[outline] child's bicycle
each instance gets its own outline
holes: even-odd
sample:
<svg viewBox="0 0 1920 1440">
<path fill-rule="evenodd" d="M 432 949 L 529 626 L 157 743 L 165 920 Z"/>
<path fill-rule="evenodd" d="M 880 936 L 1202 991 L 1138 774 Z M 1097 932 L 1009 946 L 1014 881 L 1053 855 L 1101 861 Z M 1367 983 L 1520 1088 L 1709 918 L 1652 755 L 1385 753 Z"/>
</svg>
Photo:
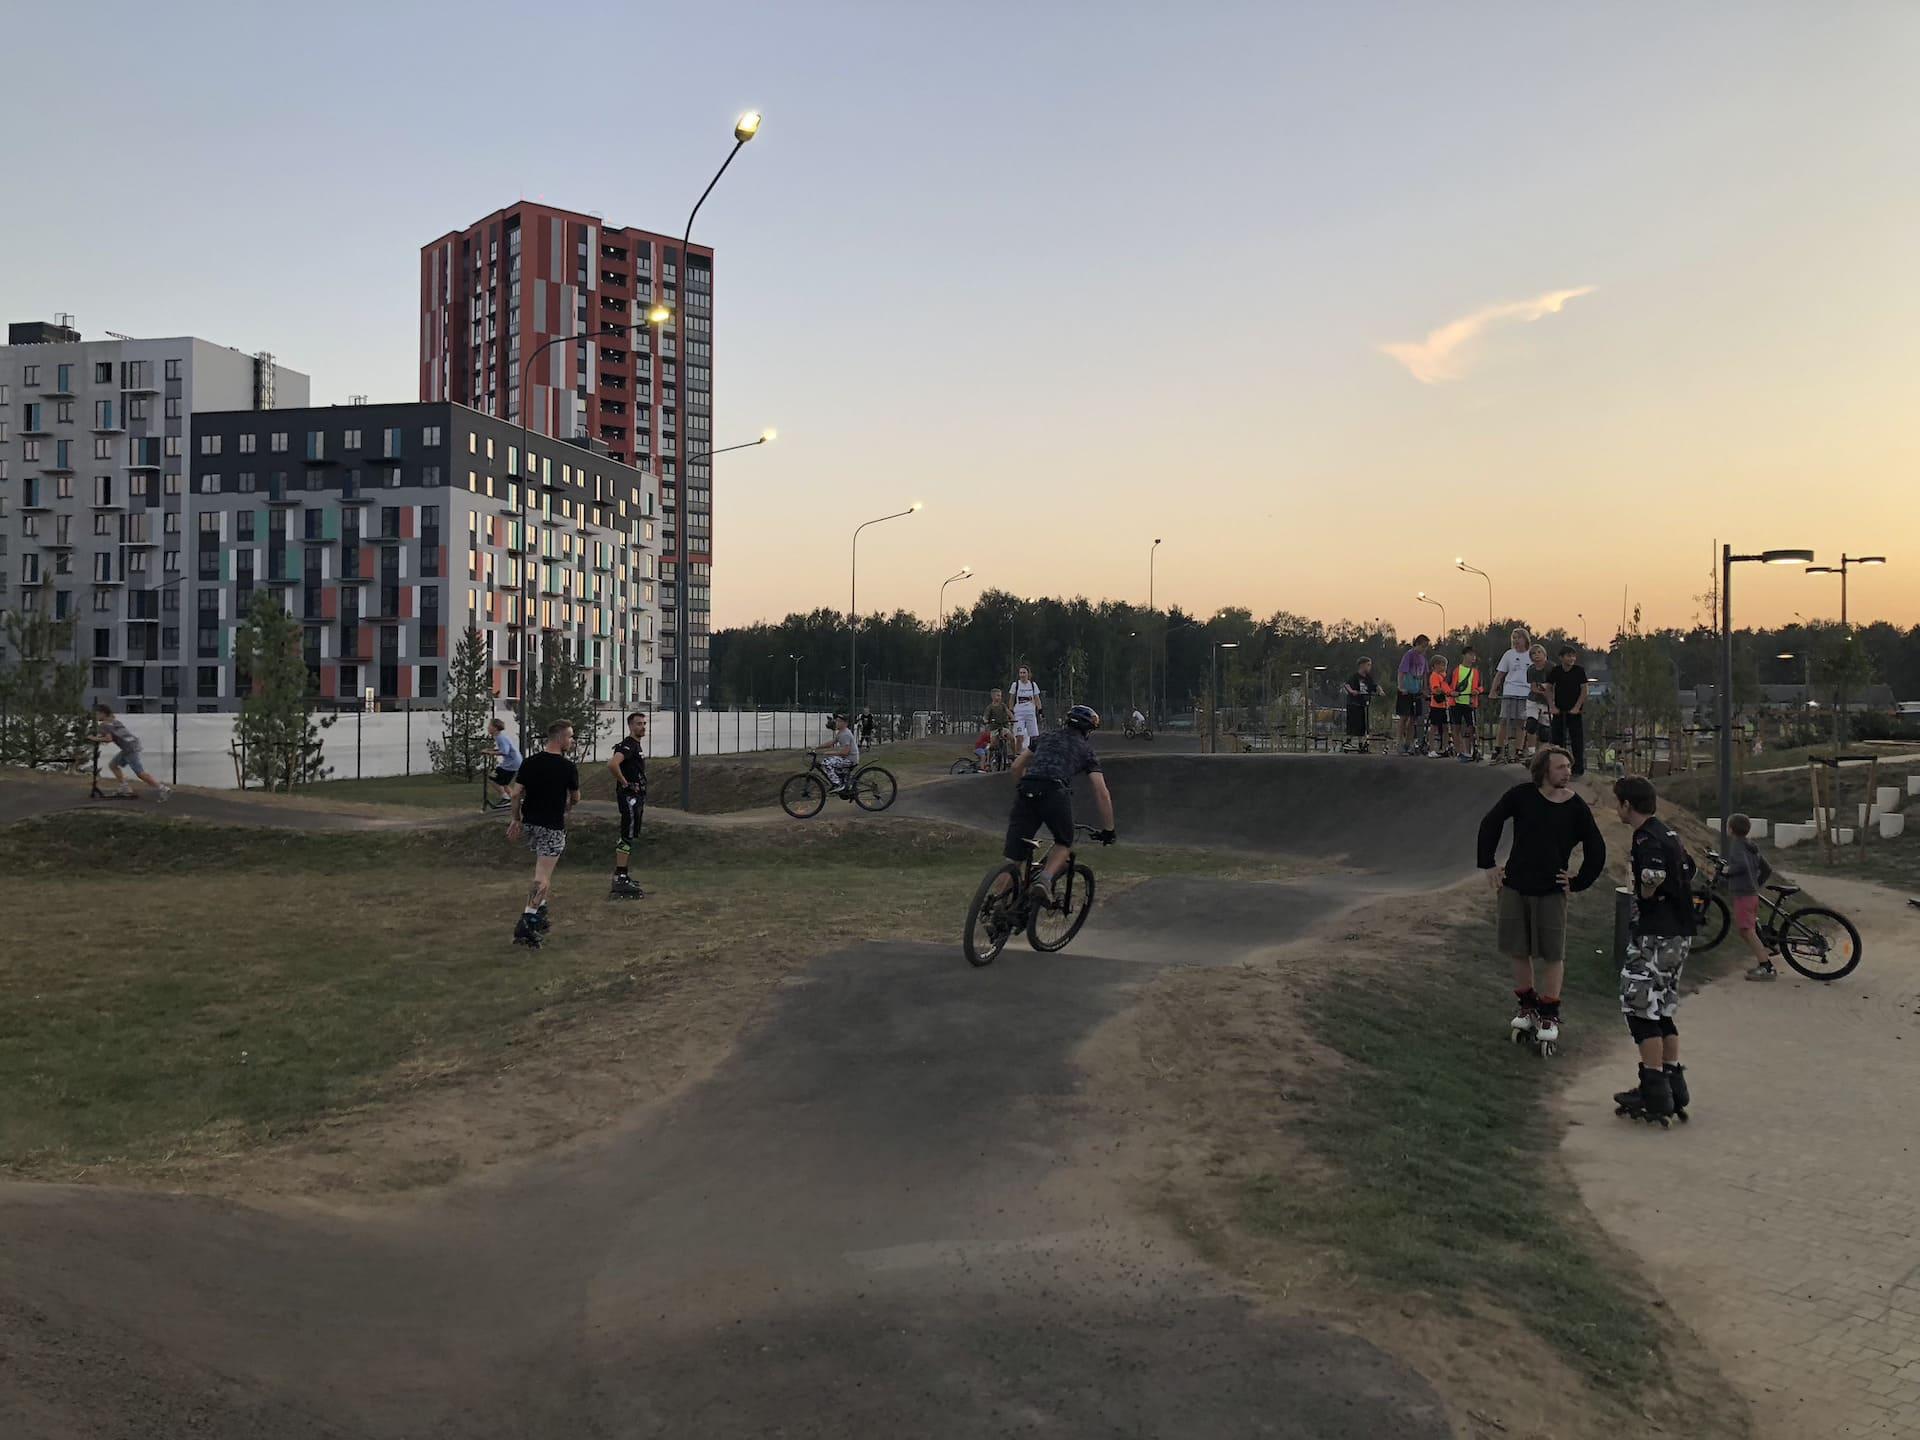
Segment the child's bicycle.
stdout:
<svg viewBox="0 0 1920 1440">
<path fill-rule="evenodd" d="M 1809 905 L 1787 911 L 1785 901 L 1801 889 L 1789 884 L 1769 884 L 1760 898 L 1763 912 L 1758 922 L 1758 933 L 1769 954 L 1778 954 L 1793 970 L 1812 980 L 1828 982 L 1846 977 L 1859 965 L 1863 952 L 1859 931 L 1848 918 L 1826 907 Z M 1707 850 L 1709 867 L 1696 875 L 1693 899 L 1697 932 L 1691 948 L 1695 953 L 1711 950 L 1723 940 L 1730 926 L 1730 909 L 1717 889 L 1728 867 L 1718 851 Z"/>
<path fill-rule="evenodd" d="M 1032 948 L 1045 954 L 1063 949 L 1083 927 L 1095 898 L 1094 873 L 1070 850 L 1067 865 L 1055 882 L 1055 899 L 1050 905 L 1033 882 L 1041 869 L 1041 846 L 1051 850 L 1051 842 L 1035 837 L 1027 842 L 1031 851 L 1023 862 L 1004 861 L 985 875 L 967 912 L 963 933 L 963 951 L 973 967 L 991 965 L 1014 935 L 1024 930 Z M 1099 833 L 1090 826 L 1075 825 L 1077 831 L 1093 837 Z M 1004 875 L 1010 883 L 996 893 L 995 884 Z"/>
<path fill-rule="evenodd" d="M 877 765 L 865 764 L 854 769 L 843 788 L 836 788 L 817 755 L 809 751 L 810 764 L 807 771 L 791 776 L 782 786 L 780 797 L 782 807 L 791 817 L 805 819 L 818 814 L 831 794 L 850 801 L 870 812 L 884 811 L 892 804 L 897 794 L 897 784 L 891 772 Z"/>
</svg>

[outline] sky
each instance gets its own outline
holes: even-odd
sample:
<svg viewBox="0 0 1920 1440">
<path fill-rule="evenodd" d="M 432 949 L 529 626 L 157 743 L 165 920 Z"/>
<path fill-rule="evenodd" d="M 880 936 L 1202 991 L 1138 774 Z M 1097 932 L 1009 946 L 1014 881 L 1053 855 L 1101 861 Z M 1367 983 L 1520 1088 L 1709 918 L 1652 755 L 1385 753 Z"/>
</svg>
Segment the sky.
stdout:
<svg viewBox="0 0 1920 1440">
<path fill-rule="evenodd" d="M 923 501 L 920 513 L 865 530 L 859 546 L 859 607 L 933 613 L 941 580 L 971 564 L 980 586 L 1146 602 L 1154 538 L 1153 600 L 1202 614 L 1227 604 L 1432 629 L 1424 588 L 1457 620 L 1486 613 L 1486 582 L 1453 568 L 1456 555 L 1490 573 L 1498 613 L 1609 637 L 1627 599 L 1654 625 L 1691 621 L 1719 542 L 1889 556 L 1850 581 L 1850 617 L 1920 624 L 1920 91 L 1920 6 L 1903 3 L 1320 3 L 624 4 L 101 4 L 13 11 L 0 166 L 0 319 L 75 314 L 83 333 L 200 334 L 311 373 L 316 401 L 417 398 L 418 248 L 522 196 L 676 234 L 748 107 L 767 118 L 702 211 L 695 238 L 716 247 L 715 444 L 779 428 L 776 444 L 715 460 L 714 608 L 720 626 L 849 602 L 849 538 L 859 522 Z M 1838 615 L 1838 578 L 1744 566 L 1735 585 L 1737 625 Z"/>
</svg>

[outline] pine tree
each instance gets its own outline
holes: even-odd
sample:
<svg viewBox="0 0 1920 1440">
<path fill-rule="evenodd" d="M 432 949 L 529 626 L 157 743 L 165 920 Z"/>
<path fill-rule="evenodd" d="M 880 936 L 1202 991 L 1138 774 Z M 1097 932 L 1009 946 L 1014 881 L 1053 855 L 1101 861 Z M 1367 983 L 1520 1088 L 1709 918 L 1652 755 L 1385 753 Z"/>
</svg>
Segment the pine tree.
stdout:
<svg viewBox="0 0 1920 1440">
<path fill-rule="evenodd" d="M 483 636 L 470 624 L 456 646 L 448 670 L 441 742 L 428 744 L 435 771 L 452 779 L 470 780 L 488 763 L 490 742 L 487 725 L 493 710 L 490 669 Z"/>
<path fill-rule="evenodd" d="M 333 716 L 316 722 L 309 672 L 303 655 L 301 628 L 269 590 L 257 591 L 245 620 L 236 630 L 235 653 L 239 670 L 248 680 L 237 727 L 246 761 L 247 776 L 272 790 L 287 791 L 325 778 L 331 769 L 324 764 L 320 730 L 332 726 Z"/>
<path fill-rule="evenodd" d="M 592 693 L 590 674 L 577 660 L 563 637 L 548 635 L 543 637 L 538 677 L 530 696 L 527 745 L 537 745 L 553 722 L 564 720 L 572 725 L 574 734 L 572 756 L 592 755 L 604 723 Z"/>
<path fill-rule="evenodd" d="M 85 668 L 81 662 L 61 662 L 58 655 L 73 644 L 73 622 L 54 620 L 38 609 L 5 614 L 4 631 L 10 661 L 0 672 L 0 763 L 34 767 L 49 762 L 70 760 L 83 750 L 88 726 L 83 712 Z"/>
</svg>

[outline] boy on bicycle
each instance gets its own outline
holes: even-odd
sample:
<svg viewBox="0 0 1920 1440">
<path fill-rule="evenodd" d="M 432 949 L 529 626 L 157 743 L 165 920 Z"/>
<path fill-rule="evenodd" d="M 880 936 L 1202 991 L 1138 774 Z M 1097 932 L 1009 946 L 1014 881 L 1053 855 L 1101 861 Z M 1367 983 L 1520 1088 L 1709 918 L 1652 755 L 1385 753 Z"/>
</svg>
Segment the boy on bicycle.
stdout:
<svg viewBox="0 0 1920 1440">
<path fill-rule="evenodd" d="M 1030 843 L 1044 824 L 1055 843 L 1034 882 L 1048 905 L 1054 904 L 1053 883 L 1067 862 L 1074 834 L 1071 783 L 1082 774 L 1088 776 L 1103 827 L 1095 837 L 1108 846 L 1116 840 L 1112 800 L 1089 734 L 1100 726 L 1100 716 L 1089 705 L 1072 705 L 1060 729 L 1040 734 L 1014 762 L 1015 795 L 1004 843 L 1005 858 L 1019 865 L 1032 853 Z M 1011 878 L 1003 874 L 995 883 L 995 892 L 1003 891 Z"/>
<path fill-rule="evenodd" d="M 848 778 L 859 759 L 859 743 L 846 715 L 834 714 L 828 722 L 834 731 L 834 739 L 826 746 L 814 752 L 836 793 L 845 794 Z"/>
<path fill-rule="evenodd" d="M 986 715 L 986 726 L 991 735 L 993 749 L 998 754 L 1005 754 L 1008 747 L 1008 732 L 1013 722 L 1012 709 L 1006 702 L 1002 688 L 994 687 L 990 693 L 990 701 Z"/>
</svg>

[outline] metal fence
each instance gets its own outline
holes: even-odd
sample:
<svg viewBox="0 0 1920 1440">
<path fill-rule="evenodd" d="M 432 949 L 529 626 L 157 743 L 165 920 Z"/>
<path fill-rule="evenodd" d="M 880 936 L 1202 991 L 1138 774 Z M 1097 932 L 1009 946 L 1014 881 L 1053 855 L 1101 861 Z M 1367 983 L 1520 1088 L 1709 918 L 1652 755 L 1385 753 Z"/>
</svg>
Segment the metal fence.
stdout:
<svg viewBox="0 0 1920 1440">
<path fill-rule="evenodd" d="M 987 710 L 989 691 L 951 686 L 939 686 L 891 681 L 873 681 L 868 684 L 863 708 L 874 714 L 878 731 L 887 736 L 920 736 L 961 730 L 976 726 Z"/>
</svg>

